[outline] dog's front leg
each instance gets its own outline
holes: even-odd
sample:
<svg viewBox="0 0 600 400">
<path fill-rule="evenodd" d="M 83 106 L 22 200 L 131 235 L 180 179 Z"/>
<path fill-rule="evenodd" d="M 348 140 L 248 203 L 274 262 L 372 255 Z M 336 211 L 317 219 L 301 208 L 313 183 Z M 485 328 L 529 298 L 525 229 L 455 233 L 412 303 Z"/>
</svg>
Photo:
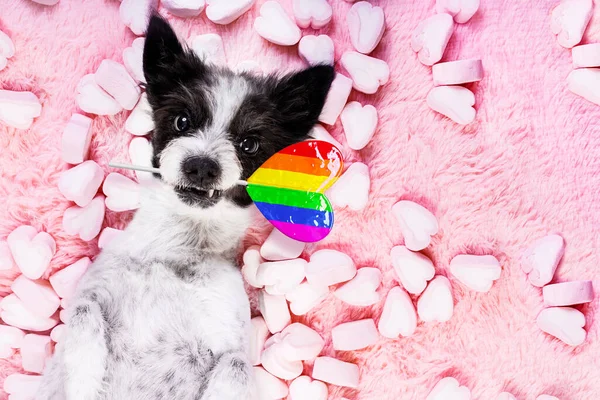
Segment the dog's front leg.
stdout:
<svg viewBox="0 0 600 400">
<path fill-rule="evenodd" d="M 201 400 L 253 400 L 257 399 L 257 395 L 254 380 L 253 370 L 245 354 L 240 352 L 232 352 L 223 354 L 208 376 L 208 383 Z"/>
</svg>

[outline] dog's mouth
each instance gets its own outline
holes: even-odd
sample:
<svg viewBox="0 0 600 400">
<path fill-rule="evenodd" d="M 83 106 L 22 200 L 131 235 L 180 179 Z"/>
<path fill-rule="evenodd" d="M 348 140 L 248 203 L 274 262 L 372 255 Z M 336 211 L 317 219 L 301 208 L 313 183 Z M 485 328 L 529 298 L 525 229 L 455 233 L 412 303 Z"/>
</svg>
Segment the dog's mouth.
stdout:
<svg viewBox="0 0 600 400">
<path fill-rule="evenodd" d="M 208 207 L 218 203 L 224 193 L 222 190 L 200 188 L 187 186 L 177 186 L 173 188 L 183 202 L 191 206 Z"/>
</svg>

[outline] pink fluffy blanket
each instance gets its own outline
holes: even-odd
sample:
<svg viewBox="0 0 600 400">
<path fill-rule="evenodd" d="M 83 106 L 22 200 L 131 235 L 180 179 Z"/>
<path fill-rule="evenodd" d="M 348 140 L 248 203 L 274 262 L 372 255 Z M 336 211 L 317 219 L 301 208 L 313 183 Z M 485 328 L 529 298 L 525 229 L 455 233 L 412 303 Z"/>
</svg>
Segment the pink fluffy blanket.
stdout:
<svg viewBox="0 0 600 400">
<path fill-rule="evenodd" d="M 331 296 L 318 308 L 299 320 L 317 329 L 327 341 L 323 353 L 359 364 L 362 383 L 357 391 L 330 387 L 330 399 L 424 399 L 435 383 L 443 376 L 453 376 L 472 390 L 474 399 L 492 400 L 505 389 L 520 399 L 531 400 L 543 392 L 566 400 L 600 399 L 599 300 L 579 308 L 586 316 L 587 341 L 575 349 L 539 331 L 534 319 L 543 306 L 540 290 L 529 285 L 517 262 L 524 249 L 536 238 L 554 230 L 566 237 L 566 253 L 556 275 L 556 281 L 590 279 L 600 288 L 599 258 L 600 236 L 600 108 L 566 91 L 565 78 L 572 69 L 570 52 L 558 46 L 549 28 L 549 13 L 556 0 L 508 1 L 482 1 L 481 9 L 469 23 L 457 27 L 444 58 L 448 60 L 474 57 L 483 59 L 486 77 L 475 87 L 477 115 L 475 122 L 463 128 L 430 110 L 424 100 L 432 85 L 430 68 L 421 65 L 410 48 L 410 36 L 417 23 L 433 13 L 434 1 L 372 0 L 385 9 L 387 31 L 373 55 L 388 62 L 391 69 L 390 83 L 373 96 L 352 95 L 353 99 L 377 106 L 381 125 L 371 143 L 360 152 L 351 152 L 349 161 L 361 161 L 369 165 L 372 183 L 369 205 L 363 212 L 338 211 L 335 232 L 317 247 L 337 248 L 350 254 L 359 266 L 375 266 L 383 272 L 383 293 L 396 284 L 389 250 L 404 241 L 390 207 L 400 199 L 414 200 L 432 210 L 440 222 L 440 231 L 426 252 L 434 262 L 438 273 L 451 278 L 456 313 L 448 323 L 420 323 L 414 336 L 397 340 L 380 339 L 376 345 L 357 352 L 335 352 L 331 345 L 330 328 L 344 321 L 380 316 L 382 304 L 366 308 L 352 308 Z M 83 256 L 93 256 L 98 252 L 96 241 L 84 242 L 64 234 L 61 227 L 62 212 L 70 205 L 57 190 L 57 179 L 66 166 L 59 158 L 60 133 L 76 107 L 74 99 L 78 79 L 95 70 L 102 59 L 109 58 L 121 62 L 121 52 L 135 38 L 119 19 L 117 0 L 62 0 L 51 8 L 25 0 L 1 0 L 0 29 L 9 34 L 18 49 L 5 70 L 0 73 L 0 89 L 33 91 L 43 102 L 43 113 L 26 132 L 0 125 L 0 240 L 19 224 L 31 224 L 56 238 L 58 249 L 51 268 L 57 270 Z M 266 43 L 251 28 L 262 0 L 238 21 L 226 27 L 215 26 L 203 15 L 193 19 L 170 18 L 182 37 L 213 31 L 222 35 L 230 65 L 250 58 L 259 61 L 265 70 L 287 70 L 301 66 L 296 47 L 284 48 Z M 489 293 L 481 294 L 466 289 L 449 275 L 448 264 L 455 255 L 465 253 L 495 255 L 502 263 L 502 275 Z M 95 117 L 91 158 L 104 165 L 112 158 L 125 159 L 130 135 L 123 129 L 126 112 L 113 117 Z M 336 60 L 351 47 L 344 19 L 350 4 L 340 0 L 329 0 L 334 8 L 334 21 L 321 31 L 335 39 Z M 583 42 L 600 40 L 599 7 Z M 123 227 L 131 215 L 108 213 L 104 226 Z M 18 354 L 12 360 L 0 360 L 0 379 L 18 369 Z M 0 291 L 6 292 L 15 274 L 0 277 Z M 247 243 L 261 241 L 267 230 L 250 232 Z M 331 131 L 334 137 L 346 144 L 339 122 Z M 292 0 L 280 0 L 290 12 Z"/>
</svg>

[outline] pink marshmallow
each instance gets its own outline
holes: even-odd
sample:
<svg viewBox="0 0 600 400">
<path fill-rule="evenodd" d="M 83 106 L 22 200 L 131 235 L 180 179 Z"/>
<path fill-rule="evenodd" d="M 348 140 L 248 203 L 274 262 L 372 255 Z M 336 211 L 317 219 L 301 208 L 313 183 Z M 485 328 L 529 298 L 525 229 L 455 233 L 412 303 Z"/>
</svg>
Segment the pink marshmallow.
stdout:
<svg viewBox="0 0 600 400">
<path fill-rule="evenodd" d="M 266 371 L 279 378 L 286 380 L 291 380 L 301 375 L 303 369 L 303 365 L 302 361 L 290 361 L 284 357 L 280 350 L 280 344 L 273 341 L 267 341 L 261 357 L 261 362 Z"/>
<path fill-rule="evenodd" d="M 139 87 L 129 74 L 124 66 L 112 60 L 106 59 L 101 62 L 94 76 L 96 83 L 119 103 L 125 110 L 132 110 L 140 99 L 141 91 Z"/>
<path fill-rule="evenodd" d="M 3 387 L 5 392 L 11 395 L 19 396 L 19 399 L 26 399 L 33 400 L 36 396 L 42 380 L 42 376 L 38 375 L 28 375 L 15 373 L 6 377 Z"/>
<path fill-rule="evenodd" d="M 78 164 L 83 162 L 87 157 L 91 141 L 92 134 L 91 127 L 92 120 L 86 116 L 76 113 L 74 113 L 63 131 L 61 145 L 61 155 L 63 160 L 70 164 Z"/>
<path fill-rule="evenodd" d="M 551 11 L 550 25 L 552 33 L 557 35 L 557 42 L 562 46 L 566 48 L 571 48 L 576 45 L 581 41 L 593 13 L 593 0 L 563 0 Z"/>
<path fill-rule="evenodd" d="M 284 296 L 274 296 L 267 293 L 263 290 L 261 290 L 258 295 L 259 307 L 261 313 L 271 333 L 278 333 L 291 323 L 291 318 L 286 300 Z"/>
<path fill-rule="evenodd" d="M 24 338 L 20 350 L 23 369 L 28 372 L 41 373 L 43 372 L 46 360 L 51 356 L 52 352 L 51 337 L 46 335 L 28 334 Z"/>
<path fill-rule="evenodd" d="M 323 301 L 329 293 L 329 286 L 317 284 L 312 284 L 308 282 L 303 282 L 295 289 L 285 295 L 287 300 L 289 303 L 290 311 L 295 315 L 299 316 L 304 315 L 307 313 Z"/>
<path fill-rule="evenodd" d="M 105 227 L 101 232 L 98 241 L 98 248 L 101 249 L 105 248 L 108 244 L 121 235 L 123 231 L 121 230 L 108 227 Z"/>
<path fill-rule="evenodd" d="M 412 336 L 416 330 L 417 322 L 417 314 L 413 303 L 409 295 L 400 287 L 398 286 L 391 289 L 387 296 L 378 325 L 378 330 L 382 336 L 392 339 L 396 339 L 401 335 L 404 337 Z"/>
<path fill-rule="evenodd" d="M 10 270 L 16 267 L 16 264 L 13 257 L 9 247 L 8 243 L 4 241 L 0 241 L 0 271 Z"/>
<path fill-rule="evenodd" d="M 299 257 L 303 252 L 306 244 L 288 237 L 275 228 L 274 228 L 269 235 L 263 244 L 260 249 L 260 254 L 265 260 L 274 261 L 293 259 Z"/>
<path fill-rule="evenodd" d="M 309 140 L 315 139 L 325 141 L 330 143 L 337 147 L 341 152 L 343 148 L 341 143 L 334 138 L 322 125 L 316 124 L 309 133 Z"/>
<path fill-rule="evenodd" d="M 351 280 L 339 288 L 333 294 L 339 299 L 350 305 L 363 307 L 375 304 L 380 301 L 380 296 L 377 290 L 379 288 L 381 281 L 381 273 L 379 269 L 375 268 L 360 268 L 357 272 L 356 276 Z"/>
<path fill-rule="evenodd" d="M 352 44 L 357 51 L 365 54 L 369 54 L 377 47 L 385 31 L 385 20 L 383 8 L 377 6 L 373 6 L 369 3 L 365 1 L 360 1 L 351 7 L 346 16 L 346 22 L 348 26 L 350 37 Z"/>
<path fill-rule="evenodd" d="M 148 101 L 146 93 L 142 93 L 139 101 L 125 122 L 125 129 L 130 133 L 137 136 L 142 136 L 147 134 L 155 128 L 154 121 L 152 117 L 152 109 Z"/>
<path fill-rule="evenodd" d="M 152 13 L 158 8 L 158 0 L 122 0 L 119 10 L 119 14 L 122 21 L 125 25 L 129 27 L 134 34 L 140 36 L 145 33 Z"/>
<path fill-rule="evenodd" d="M 585 322 L 585 316 L 580 311 L 570 307 L 552 307 L 542 310 L 538 315 L 536 321 L 537 325 L 542 331 L 551 335 L 571 346 L 577 346 L 583 343 L 586 337 L 586 331 L 584 330 Z"/>
<path fill-rule="evenodd" d="M 0 316 L 5 323 L 21 329 L 33 331 L 46 331 L 54 327 L 58 323 L 58 319 L 54 316 L 47 318 L 41 317 L 31 312 L 19 298 L 14 294 L 10 294 L 2 299 L 0 302 L 0 309 L 2 309 Z"/>
<path fill-rule="evenodd" d="M 184 18 L 197 16 L 202 12 L 205 6 L 205 0 L 161 0 L 161 6 L 167 9 L 170 14 Z"/>
<path fill-rule="evenodd" d="M 528 276 L 529 281 L 533 286 L 541 287 L 549 283 L 553 278 L 558 265 L 563 256 L 565 244 L 563 238 L 559 235 L 555 234 L 546 236 L 536 241 L 524 254 L 521 260 L 521 268 Z"/>
<path fill-rule="evenodd" d="M 575 68 L 588 67 L 600 67 L 600 43 L 592 43 L 590 44 L 576 46 L 572 48 L 572 55 L 573 65 Z"/>
<path fill-rule="evenodd" d="M 353 81 L 349 78 L 337 72 L 328 94 L 325 103 L 318 120 L 328 125 L 334 125 L 345 106 L 353 86 Z"/>
<path fill-rule="evenodd" d="M 250 343 L 249 350 L 250 356 L 250 360 L 254 366 L 259 365 L 261 361 L 261 355 L 266 341 L 269 335 L 269 331 L 263 317 L 256 317 L 251 320 Z"/>
<path fill-rule="evenodd" d="M 379 338 L 379 333 L 372 318 L 356 321 L 340 324 L 333 328 L 331 332 L 334 350 L 345 351 L 350 351 L 363 349 L 376 343 Z"/>
<path fill-rule="evenodd" d="M 100 166 L 94 161 L 88 160 L 62 173 L 59 179 L 58 184 L 59 191 L 69 200 L 74 201 L 78 206 L 83 207 L 88 206 L 96 194 L 104 178 L 104 172 Z"/>
<path fill-rule="evenodd" d="M 449 118 L 458 124 L 463 125 L 467 125 L 474 121 L 476 115 L 476 111 L 474 107 L 475 103 L 475 95 L 467 88 L 460 86 L 437 86 L 430 91 L 426 99 L 428 106 L 433 110 Z"/>
<path fill-rule="evenodd" d="M 247 283 L 251 286 L 257 288 L 264 288 L 264 283 L 258 281 L 257 276 L 258 268 L 264 261 L 260 254 L 259 246 L 251 246 L 244 252 L 243 259 L 243 265 L 241 271 L 244 278 Z"/>
<path fill-rule="evenodd" d="M 265 400 L 275 400 L 284 399 L 288 394 L 288 387 L 286 383 L 269 373 L 263 367 L 253 367 L 258 396 L 258 399 Z"/>
<path fill-rule="evenodd" d="M 54 315 L 60 304 L 60 300 L 48 282 L 49 281 L 37 280 L 31 280 L 22 275 L 15 279 L 11 286 L 11 289 L 31 312 L 44 318 L 48 318 Z"/>
<path fill-rule="evenodd" d="M 124 65 L 127 70 L 130 74 L 132 78 L 138 82 L 146 83 L 146 82 L 143 70 L 143 51 L 145 42 L 145 38 L 139 37 L 133 41 L 132 46 L 124 49 L 122 55 Z"/>
<path fill-rule="evenodd" d="M 566 282 L 547 285 L 543 287 L 543 296 L 545 305 L 550 306 L 567 306 L 592 302 L 594 298 L 594 293 L 592 281 L 575 281 L 573 282 Z"/>
<path fill-rule="evenodd" d="M 59 324 L 52 329 L 50 336 L 53 342 L 57 343 L 61 342 L 61 341 L 64 336 L 66 328 L 66 324 Z"/>
<path fill-rule="evenodd" d="M 352 279 L 356 274 L 356 267 L 352 259 L 347 255 L 341 252 L 334 250 L 324 249 L 311 254 L 310 261 L 306 267 L 306 277 L 309 283 L 316 285 L 328 286 L 347 281 Z"/>
<path fill-rule="evenodd" d="M 0 121 L 17 129 L 28 129 L 32 124 L 34 119 L 40 116 L 42 108 L 41 104 L 37 96 L 30 92 L 21 92 L 4 90 L 0 90 Z"/>
<path fill-rule="evenodd" d="M 453 16 L 455 22 L 460 23 L 465 23 L 469 21 L 479 8 L 480 0 L 436 0 L 436 11 L 439 13 L 447 13 Z"/>
<path fill-rule="evenodd" d="M 483 79 L 483 66 L 481 60 L 477 59 L 468 59 L 449 62 L 439 63 L 432 66 L 432 72 L 434 84 L 435 86 L 446 85 L 457 85 L 479 81 Z"/>
<path fill-rule="evenodd" d="M 27 226 L 21 226 L 13 231 L 6 239 L 15 263 L 26 277 L 33 279 L 38 279 L 45 273 L 56 251 L 56 244 L 54 240 L 48 233 L 44 232 L 37 233 L 34 227 Z"/>
<path fill-rule="evenodd" d="M 416 27 L 411 40 L 411 46 L 413 50 L 418 53 L 419 61 L 425 65 L 431 66 L 440 61 L 444 54 L 447 45 L 454 31 L 454 22 L 452 16 L 448 14 L 442 13 L 431 16 L 420 23 Z"/>
<path fill-rule="evenodd" d="M 93 74 L 88 74 L 81 78 L 80 82 L 78 83 L 77 90 L 78 93 L 76 99 L 77 104 L 83 111 L 99 115 L 114 115 L 123 110 L 122 106 L 110 95 L 103 90 L 96 82 Z"/>
<path fill-rule="evenodd" d="M 265 285 L 265 291 L 272 295 L 284 295 L 295 289 L 305 279 L 305 269 L 307 262 L 302 259 L 288 260 L 262 263 L 259 267 L 256 275 L 258 282 Z"/>
<path fill-rule="evenodd" d="M 311 27 L 314 29 L 321 29 L 331 21 L 333 13 L 331 5 L 325 0 L 314 0 L 310 1 L 302 0 L 293 0 L 293 11 L 297 25 L 301 28 L 307 28 Z"/>
<path fill-rule="evenodd" d="M 83 241 L 92 241 L 100 232 L 104 218 L 105 211 L 104 196 L 98 194 L 87 206 L 83 207 L 74 206 L 65 211 L 63 217 L 63 228 L 66 233 L 70 235 L 78 235 Z"/>
<path fill-rule="evenodd" d="M 277 344 L 279 352 L 283 358 L 289 361 L 302 361 L 311 360 L 317 357 L 324 347 L 324 340 L 316 331 L 309 327 L 300 323 L 293 323 L 287 327 L 280 333 L 276 334 L 266 341 L 265 347 Z"/>
<path fill-rule="evenodd" d="M 567 77 L 567 88 L 573 93 L 595 104 L 600 105 L 600 69 L 596 68 L 582 68 L 571 71 Z"/>
<path fill-rule="evenodd" d="M 132 180 L 118 173 L 110 173 L 106 178 L 102 187 L 103 192 L 106 196 L 105 201 L 106 208 L 113 211 L 118 212 L 133 210 L 139 208 L 140 204 L 140 188 L 138 184 Z"/>
<path fill-rule="evenodd" d="M 292 381 L 289 387 L 290 400 L 327 400 L 328 396 L 328 390 L 326 385 L 322 382 L 314 380 L 307 376 L 301 376 Z"/>
<path fill-rule="evenodd" d="M 354 388 L 357 388 L 359 383 L 359 370 L 357 365 L 329 357 L 318 357 L 314 362 L 312 377 L 318 380 L 338 386 Z"/>
<path fill-rule="evenodd" d="M 25 334 L 21 329 L 11 326 L 4 325 L 0 325 L 0 358 L 5 359 L 9 358 L 14 354 L 15 350 L 21 347 L 22 340 Z"/>
<path fill-rule="evenodd" d="M 68 298 L 72 296 L 76 289 L 78 282 L 85 273 L 92 262 L 88 257 L 84 257 L 50 276 L 49 280 L 56 293 L 62 298 Z"/>
</svg>

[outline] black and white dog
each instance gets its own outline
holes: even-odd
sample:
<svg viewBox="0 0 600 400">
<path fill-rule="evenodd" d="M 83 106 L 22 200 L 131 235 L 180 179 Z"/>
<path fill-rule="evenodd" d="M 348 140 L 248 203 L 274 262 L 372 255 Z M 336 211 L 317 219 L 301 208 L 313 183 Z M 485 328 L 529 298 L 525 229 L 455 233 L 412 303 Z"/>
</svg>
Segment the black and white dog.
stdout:
<svg viewBox="0 0 600 400">
<path fill-rule="evenodd" d="M 254 76 L 217 67 L 201 60 L 181 43 L 168 23 L 157 15 L 150 20 L 144 51 L 144 71 L 147 82 L 147 93 L 156 127 L 152 135 L 153 165 L 161 170 L 152 187 L 145 189 L 140 208 L 123 234 L 104 249 L 82 279 L 67 309 L 68 330 L 47 367 L 37 398 L 47 400 L 139 400 L 162 399 L 234 400 L 255 399 L 252 368 L 247 358 L 247 343 L 250 314 L 249 304 L 240 273 L 235 264 L 235 252 L 250 221 L 250 199 L 243 187 L 235 185 L 237 180 L 247 178 L 269 157 L 286 146 L 305 139 L 320 114 L 334 76 L 333 67 L 317 66 L 281 78 Z"/>
</svg>

